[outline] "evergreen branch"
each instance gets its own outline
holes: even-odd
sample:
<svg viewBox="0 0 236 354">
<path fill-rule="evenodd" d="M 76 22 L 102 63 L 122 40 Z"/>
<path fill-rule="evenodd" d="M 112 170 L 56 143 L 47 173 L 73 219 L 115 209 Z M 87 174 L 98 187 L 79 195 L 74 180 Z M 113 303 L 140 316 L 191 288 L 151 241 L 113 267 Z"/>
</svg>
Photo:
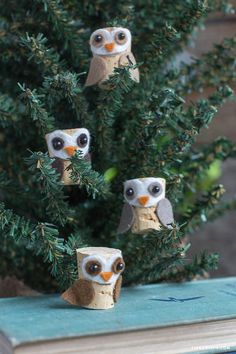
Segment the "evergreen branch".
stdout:
<svg viewBox="0 0 236 354">
<path fill-rule="evenodd" d="M 235 5 L 234 5 L 227 0 L 216 0 L 218 1 L 212 0 L 208 0 L 208 7 L 210 11 L 218 11 L 222 12 L 226 14 L 235 14 Z"/>
<path fill-rule="evenodd" d="M 133 2 L 133 0 L 127 0 L 124 2 L 118 2 L 116 8 L 115 12 L 117 13 L 116 17 L 112 16 L 108 20 L 107 26 L 110 27 L 117 27 L 132 28 L 135 16 L 135 6 Z"/>
<path fill-rule="evenodd" d="M 180 35 L 176 29 L 172 26 L 166 22 L 161 30 L 156 33 L 149 34 L 146 46 L 145 45 L 142 53 L 139 53 L 142 62 L 144 62 L 143 69 L 144 67 L 144 73 L 151 69 L 151 73 L 165 60 L 171 45 L 176 43 L 180 39 Z M 148 76 L 147 80 L 151 78 Z M 145 44 L 145 37 L 144 42 Z M 152 60 L 149 59 L 152 58 Z"/>
<path fill-rule="evenodd" d="M 30 211 L 32 215 L 36 215 L 40 219 L 45 217 L 45 206 L 42 199 L 39 191 L 30 188 L 26 181 L 22 182 L 25 176 L 21 176 L 25 173 L 18 174 L 15 176 L 11 175 L 13 171 L 2 171 L 0 174 L 0 182 L 1 198 L 7 205 L 14 206 L 16 212 L 18 209 L 21 213 L 28 214 L 29 212 L 29 204 L 30 206 Z M 23 171 L 24 164 L 20 167 Z"/>
<path fill-rule="evenodd" d="M 23 217 L 13 213 L 10 209 L 5 209 L 4 203 L 0 203 L 0 228 L 2 232 L 2 236 L 5 238 L 12 238 L 15 243 L 23 243 L 26 247 L 31 249 L 35 255 L 42 255 L 44 262 L 48 262 L 52 264 L 52 268 L 56 269 L 62 258 L 64 249 L 63 246 L 63 239 L 58 238 L 58 231 L 53 225 L 45 223 L 41 223 L 35 224 L 29 220 Z"/>
<path fill-rule="evenodd" d="M 42 135 L 43 135 L 55 129 L 54 123 L 54 118 L 51 116 L 49 114 L 44 107 L 44 104 L 40 100 L 45 98 L 43 94 L 39 95 L 35 89 L 32 91 L 24 85 L 18 84 L 22 92 L 23 92 L 20 97 L 21 97 L 26 104 L 28 108 L 31 117 L 33 121 L 35 121 L 37 127 Z"/>
<path fill-rule="evenodd" d="M 186 128 L 194 127 L 197 134 L 199 134 L 201 128 L 208 126 L 217 112 L 218 112 L 218 108 L 222 106 L 225 102 L 229 98 L 233 97 L 233 90 L 229 86 L 225 85 L 220 87 L 211 95 L 206 99 L 200 99 L 196 105 L 191 105 L 184 115 L 184 123 L 182 120 L 183 127 Z"/>
<path fill-rule="evenodd" d="M 0 186 L 1 194 L 2 199 L 5 199 L 6 196 L 12 198 L 17 195 L 17 197 L 22 199 L 24 193 L 23 193 L 21 188 L 20 187 L 17 183 L 17 181 L 10 177 L 7 171 L 1 171 L 0 174 Z"/>
<path fill-rule="evenodd" d="M 22 54 L 18 47 L 19 45 L 19 41 L 16 35 L 11 34 L 6 30 L 1 30 L 0 28 L 0 45 L 1 49 L 0 56 L 0 61 L 5 64 L 9 63 L 10 61 L 15 62 L 19 62 L 20 57 L 19 59 L 20 54 Z"/>
<path fill-rule="evenodd" d="M 155 166 L 151 163 L 152 158 L 152 154 L 156 156 L 157 149 L 157 145 L 156 140 L 158 135 L 160 140 L 162 133 L 161 127 L 161 123 L 157 118 L 157 113 L 150 111 L 144 114 L 140 114 L 135 117 L 136 119 L 131 122 L 127 127 L 125 132 L 123 133 L 121 143 L 117 145 L 117 154 L 119 158 L 119 168 L 121 175 L 122 180 L 126 180 L 129 175 L 133 173 L 133 170 L 139 176 L 143 176 Z M 139 151 L 139 162 L 137 165 L 137 151 Z"/>
<path fill-rule="evenodd" d="M 21 63 L 22 55 L 24 55 L 24 51 L 22 47 L 19 46 L 19 23 L 16 19 L 12 20 L 10 21 L 3 17 L 0 17 L 0 49 L 1 47 L 0 56 L 0 61 L 5 64 L 8 64 L 10 61 L 12 64 L 17 63 Z M 8 4 L 4 6 L 9 8 L 9 4 Z"/>
<path fill-rule="evenodd" d="M 189 181 L 193 181 L 201 172 L 208 169 L 211 164 L 216 160 L 220 160 L 223 161 L 231 157 L 236 158 L 236 145 L 232 142 L 225 138 L 218 138 L 208 146 L 204 148 L 200 151 L 197 151 L 190 156 L 186 156 L 183 160 L 181 166 L 181 171 Z M 186 183 L 186 178 L 185 181 Z"/>
<path fill-rule="evenodd" d="M 57 101 L 61 99 L 66 98 L 71 106 L 75 110 L 77 119 L 81 123 L 79 124 L 84 124 L 88 123 L 89 119 L 87 111 L 88 107 L 87 103 L 83 95 L 83 90 L 78 80 L 82 74 L 77 74 L 65 71 L 52 77 L 46 77 L 43 84 L 44 88 L 47 93 L 47 99 L 50 100 L 51 105 L 55 104 L 55 100 Z"/>
<path fill-rule="evenodd" d="M 0 92 L 0 124 L 2 128 L 5 128 L 15 124 L 18 119 L 18 112 L 19 108 L 17 104 L 12 98 L 5 94 L 1 94 Z"/>
<path fill-rule="evenodd" d="M 40 66 L 44 73 L 56 74 L 63 67 L 64 63 L 60 62 L 59 55 L 55 51 L 55 50 L 46 46 L 47 40 L 41 32 L 36 36 L 30 36 L 27 32 L 26 35 L 20 38 L 20 44 L 28 49 L 29 54 L 28 61 L 34 60 L 36 64 Z"/>
<path fill-rule="evenodd" d="M 152 281 L 158 277 L 160 277 L 160 274 L 170 266 L 181 261 L 182 256 L 188 246 L 181 247 L 182 230 L 181 232 L 178 227 L 176 227 L 171 231 L 164 229 L 158 232 L 158 238 L 157 236 L 157 232 L 153 232 L 134 240 L 131 236 L 127 235 L 124 241 L 125 245 L 122 245 L 122 241 L 116 245 L 115 246 L 125 250 L 124 255 L 128 270 L 125 280 L 126 284 L 141 282 L 148 282 Z M 138 266 L 142 263 L 142 267 Z"/>
<path fill-rule="evenodd" d="M 152 34 L 148 33 L 148 38 L 150 38 L 147 45 L 144 45 L 144 53 L 148 53 L 147 59 L 142 61 L 148 62 L 149 72 L 145 79 L 147 83 L 151 82 L 154 84 L 155 80 L 153 77 L 156 71 L 171 55 L 180 50 L 182 46 L 187 40 L 190 34 L 203 18 L 204 19 L 206 16 L 208 8 L 206 0 L 199 0 L 194 2 L 187 2 L 183 4 L 177 2 L 176 4 L 167 4 L 166 13 L 167 11 L 167 17 L 161 18 L 158 27 L 158 33 Z M 170 6 L 174 8 L 176 7 L 176 11 L 177 15 L 173 18 L 168 18 L 168 11 Z M 168 23 L 163 23 L 164 20 Z M 156 81 L 158 81 L 157 77 Z"/>
<path fill-rule="evenodd" d="M 215 219 L 220 217 L 225 214 L 226 211 L 235 211 L 236 207 L 236 197 L 232 198 L 234 199 L 225 202 L 221 202 L 217 207 L 210 211 L 209 215 L 208 220 L 215 220 Z"/>
<path fill-rule="evenodd" d="M 196 0 L 198 1 L 191 2 L 187 2 L 184 6 L 184 11 L 181 15 L 181 18 L 177 19 L 175 26 L 178 31 L 182 32 L 181 40 L 186 40 L 189 34 L 193 31 L 194 27 L 198 25 L 201 20 L 205 18 L 209 10 L 210 10 L 208 6 L 208 0 Z"/>
<path fill-rule="evenodd" d="M 70 217 L 71 209 L 67 202 L 66 203 L 66 198 L 63 192 L 63 185 L 59 181 L 59 177 L 56 171 L 52 166 L 53 159 L 49 157 L 47 153 L 45 154 L 38 152 L 33 152 L 30 157 L 25 159 L 27 166 L 28 164 L 29 171 L 32 177 L 32 181 L 37 184 L 36 185 L 40 192 L 43 197 L 43 201 L 45 205 L 46 214 L 51 218 L 52 222 L 56 222 L 63 226 L 67 222 Z"/>
<path fill-rule="evenodd" d="M 130 77 L 129 69 L 135 66 L 128 66 L 123 68 L 115 68 L 114 74 L 110 76 L 108 81 L 106 83 L 110 89 L 101 91 L 100 92 L 97 103 L 96 116 L 96 121 L 97 125 L 96 129 L 97 133 L 97 138 L 96 147 L 98 151 L 99 149 L 101 155 L 104 156 L 103 161 L 101 168 L 105 168 L 106 164 L 110 161 L 112 154 L 112 150 L 114 135 L 114 125 L 118 118 L 119 112 L 122 106 L 124 99 L 128 99 L 126 96 L 133 86 L 134 82 Z"/>
<path fill-rule="evenodd" d="M 12 210 L 6 209 L 3 203 L 0 203 L 0 227 L 3 237 L 7 239 L 12 239 L 14 243 L 19 244 L 31 250 L 34 254 L 42 257 L 45 263 L 50 263 L 51 273 L 58 281 L 61 287 L 71 284 L 75 280 L 77 275 L 75 249 L 80 247 L 84 247 L 85 245 L 79 235 L 73 235 L 69 237 L 67 242 L 57 236 L 60 236 L 57 229 L 54 225 L 46 223 L 35 223 L 12 212 Z"/>
<path fill-rule="evenodd" d="M 164 87 L 164 88 L 151 95 L 144 104 L 144 107 L 136 114 L 134 119 L 130 121 L 122 135 L 122 139 L 121 143 L 117 149 L 117 153 L 121 162 L 122 160 L 121 170 L 123 170 L 122 165 L 124 165 L 124 171 L 127 173 L 122 177 L 126 178 L 131 171 L 135 170 L 138 175 L 155 175 L 157 170 L 164 166 L 159 155 L 158 162 L 157 163 L 156 158 L 159 154 L 160 148 L 167 139 L 168 134 L 171 130 L 174 133 L 179 132 L 178 120 L 182 113 L 184 101 L 181 97 L 176 94 L 172 89 Z M 139 163 L 137 167 L 137 160 L 136 156 L 137 148 L 139 151 Z M 127 171 L 127 165 L 129 166 Z"/>
<path fill-rule="evenodd" d="M 226 85 L 226 86 L 218 88 L 208 99 L 201 99 L 195 104 L 191 106 L 185 111 L 182 112 L 182 116 L 179 118 L 178 125 L 184 130 L 177 134 L 173 142 L 169 139 L 164 143 L 159 155 L 159 161 L 165 161 L 165 165 L 170 164 L 168 165 L 179 163 L 183 160 L 178 160 L 181 155 L 190 148 L 202 128 L 208 126 L 218 111 L 218 107 L 222 105 L 225 101 L 227 99 L 233 95 L 233 91 Z"/>
<path fill-rule="evenodd" d="M 208 271 L 217 269 L 218 267 L 219 256 L 215 253 L 209 254 L 206 253 L 208 252 L 203 252 L 203 253 L 195 257 L 193 261 L 192 262 L 187 264 L 184 264 L 180 267 L 175 268 L 177 269 L 171 269 L 171 271 L 166 275 L 165 273 L 165 280 L 172 281 L 188 281 L 201 277 L 205 277 L 208 275 Z"/>
<path fill-rule="evenodd" d="M 195 90 L 200 91 L 205 87 L 217 87 L 221 85 L 226 83 L 231 84 L 236 81 L 236 66 L 235 57 L 236 37 L 224 39 L 222 43 L 214 46 L 213 50 L 210 51 L 202 55 L 200 59 L 195 59 L 193 63 L 189 64 L 183 64 L 181 69 L 176 78 L 176 84 L 178 80 L 179 89 L 183 93 L 189 93 Z M 185 78 L 183 80 L 179 81 L 179 77 Z"/>
<path fill-rule="evenodd" d="M 222 196 L 225 191 L 222 185 L 217 185 L 219 186 L 214 186 L 209 192 L 196 201 L 194 205 L 190 207 L 189 208 L 183 221 L 184 224 L 186 222 L 185 226 L 183 226 L 184 231 L 187 233 L 191 233 L 201 226 L 202 223 L 206 223 L 208 219 L 211 212 L 213 212 Z"/>
<path fill-rule="evenodd" d="M 65 250 L 63 259 L 60 263 L 57 269 L 55 269 L 55 275 L 59 284 L 60 288 L 64 290 L 66 289 L 74 283 L 74 281 L 78 279 L 78 271 L 77 264 L 76 249 L 84 247 L 88 246 L 86 245 L 82 239 L 79 233 L 72 235 L 70 235 L 67 241 L 64 245 Z"/>
<path fill-rule="evenodd" d="M 10 185 L 12 181 L 10 180 L 8 175 L 7 175 L 6 171 L 1 171 L 0 174 L 0 189 L 6 188 Z"/>
<path fill-rule="evenodd" d="M 122 163 L 121 168 L 121 173 L 125 165 L 123 178 L 127 177 L 131 171 L 135 170 L 140 175 L 155 175 L 158 171 L 167 176 L 169 175 L 168 171 L 170 167 L 178 165 L 180 170 L 185 157 L 185 153 L 191 146 L 200 132 L 201 128 L 208 126 L 214 116 L 218 110 L 218 106 L 222 105 L 225 100 L 233 96 L 233 91 L 227 85 L 221 87 L 207 99 L 200 100 L 184 112 L 183 107 L 184 101 L 171 88 L 165 88 L 150 97 L 146 106 L 143 114 L 137 115 L 135 120 L 131 121 L 126 131 L 122 136 L 121 149 L 119 145 L 119 159 Z M 139 162 L 137 166 L 136 153 L 138 147 L 139 151 Z M 148 112 L 147 109 L 153 110 Z M 127 164 L 129 167 L 127 171 Z M 155 111 L 155 107 L 158 107 Z"/>
<path fill-rule="evenodd" d="M 167 274 L 172 270 L 181 265 L 182 265 L 183 261 L 182 256 L 182 249 L 178 249 L 173 251 L 171 256 L 168 257 L 162 256 L 161 260 L 157 261 L 157 263 L 151 268 L 147 270 L 146 269 L 142 269 L 141 273 L 136 275 L 132 274 L 130 276 L 132 280 L 125 282 L 125 284 L 130 285 L 148 283 L 153 283 L 159 281 L 162 277 L 163 276 Z"/>
<path fill-rule="evenodd" d="M 84 59 L 84 44 L 82 38 L 82 32 L 77 29 L 77 25 L 80 21 L 75 22 L 70 16 L 63 6 L 60 0 L 36 0 L 40 3 L 43 4 L 45 13 L 47 13 L 49 21 L 51 22 L 54 33 L 56 35 L 63 45 L 65 50 L 69 50 L 71 54 L 73 61 L 78 64 Z"/>
<path fill-rule="evenodd" d="M 71 163 L 67 168 L 71 173 L 71 177 L 74 182 L 79 181 L 80 187 L 85 187 L 88 194 L 95 198 L 98 194 L 98 196 L 103 198 L 107 197 L 109 190 L 107 182 L 103 179 L 105 178 L 97 172 L 93 170 L 90 163 L 82 158 L 79 152 L 70 158 Z"/>
</svg>

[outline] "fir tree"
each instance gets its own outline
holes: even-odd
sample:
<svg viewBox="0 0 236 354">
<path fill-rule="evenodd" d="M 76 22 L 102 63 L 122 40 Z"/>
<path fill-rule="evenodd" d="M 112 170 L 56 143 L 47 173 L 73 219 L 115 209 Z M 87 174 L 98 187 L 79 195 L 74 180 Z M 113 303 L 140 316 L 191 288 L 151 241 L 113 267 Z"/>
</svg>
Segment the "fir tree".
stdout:
<svg viewBox="0 0 236 354">
<path fill-rule="evenodd" d="M 235 208 L 236 202 L 218 203 L 224 191 L 222 186 L 211 186 L 209 190 L 198 191 L 199 181 L 203 181 L 209 168 L 214 161 L 236 156 L 236 146 L 223 137 L 204 147 L 196 147 L 194 143 L 202 128 L 207 127 L 217 113 L 218 108 L 234 94 L 228 85 L 235 81 L 236 64 L 234 51 L 236 44 L 236 38 L 228 38 L 191 64 L 182 64 L 179 69 L 173 65 L 176 54 L 181 51 L 196 30 L 212 12 L 220 10 L 230 13 L 234 10 L 228 1 L 198 0 L 155 1 L 141 0 L 112 1 L 62 0 L 2 0 L 0 6 L 0 97 L 1 159 L 0 182 L 1 189 L 0 220 L 1 239 L 0 256 L 0 275 L 13 274 L 40 290 L 66 288 L 77 276 L 75 249 L 87 245 L 115 247 L 122 249 L 127 266 L 124 284 L 156 282 L 169 279 L 175 280 L 190 279 L 217 266 L 217 255 L 203 253 L 191 261 L 185 256 L 190 246 L 181 242 L 189 235 L 207 221 L 219 216 L 226 210 Z M 173 230 L 164 230 L 139 236 L 128 233 L 119 237 L 116 232 L 122 208 L 122 185 L 125 180 L 145 176 L 155 176 L 167 178 L 167 194 L 174 206 L 176 224 Z M 141 74 L 141 81 L 138 85 L 130 79 L 128 68 L 117 69 L 109 80 L 113 90 L 102 90 L 97 87 L 84 88 L 84 84 L 91 56 L 88 41 L 92 30 L 112 25 L 121 25 L 130 29 L 133 35 L 133 49 Z M 58 175 L 51 165 L 52 159 L 48 156 L 44 135 L 52 130 L 85 127 L 92 133 L 92 165 L 76 156 L 71 159 L 70 171 L 74 179 L 81 178 L 80 186 L 64 186 L 60 184 Z M 184 100 L 189 93 L 202 90 L 209 86 L 215 90 L 207 99 L 201 99 L 187 106 Z"/>
</svg>

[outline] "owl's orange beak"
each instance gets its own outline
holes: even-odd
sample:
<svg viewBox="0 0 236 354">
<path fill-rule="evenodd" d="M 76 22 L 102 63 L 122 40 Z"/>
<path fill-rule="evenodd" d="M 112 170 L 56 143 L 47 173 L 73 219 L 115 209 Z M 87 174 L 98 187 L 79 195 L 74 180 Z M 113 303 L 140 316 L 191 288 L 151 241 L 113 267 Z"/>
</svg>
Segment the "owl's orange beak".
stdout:
<svg viewBox="0 0 236 354">
<path fill-rule="evenodd" d="M 109 280 L 113 274 L 113 272 L 101 272 L 100 274 L 104 281 L 107 281 L 105 282 L 109 281 Z"/>
<path fill-rule="evenodd" d="M 63 149 L 66 151 L 66 152 L 70 157 L 73 156 L 78 149 L 77 147 L 73 146 L 68 146 Z"/>
<path fill-rule="evenodd" d="M 115 43 L 113 42 L 109 43 L 108 43 L 104 45 L 105 49 L 109 52 L 112 52 L 113 48 L 114 50 Z"/>
<path fill-rule="evenodd" d="M 149 200 L 149 196 L 140 196 L 138 199 L 139 203 L 143 206 L 145 206 Z"/>
</svg>

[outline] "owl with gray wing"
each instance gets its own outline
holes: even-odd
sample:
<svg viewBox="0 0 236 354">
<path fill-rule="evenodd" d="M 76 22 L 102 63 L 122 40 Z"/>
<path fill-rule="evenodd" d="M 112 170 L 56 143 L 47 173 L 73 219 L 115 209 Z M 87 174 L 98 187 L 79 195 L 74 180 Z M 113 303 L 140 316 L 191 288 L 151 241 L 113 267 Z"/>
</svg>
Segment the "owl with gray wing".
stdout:
<svg viewBox="0 0 236 354">
<path fill-rule="evenodd" d="M 165 196 L 166 181 L 162 178 L 148 177 L 146 178 L 142 178 L 127 180 L 124 184 L 124 195 L 125 203 L 123 207 L 120 223 L 117 232 L 119 233 L 123 233 L 131 229 L 132 233 L 146 233 L 152 230 L 159 230 L 163 227 L 169 229 L 173 229 L 174 220 L 173 211 L 171 203 Z"/>
</svg>

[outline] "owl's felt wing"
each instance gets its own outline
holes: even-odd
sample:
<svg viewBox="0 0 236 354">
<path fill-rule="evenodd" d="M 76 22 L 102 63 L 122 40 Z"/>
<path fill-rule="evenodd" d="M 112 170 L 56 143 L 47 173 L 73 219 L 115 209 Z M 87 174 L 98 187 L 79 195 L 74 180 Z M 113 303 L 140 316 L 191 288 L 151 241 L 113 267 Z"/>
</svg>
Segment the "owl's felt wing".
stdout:
<svg viewBox="0 0 236 354">
<path fill-rule="evenodd" d="M 86 162 L 91 162 L 91 155 L 92 154 L 88 153 L 84 156 L 84 160 L 88 161 Z"/>
<path fill-rule="evenodd" d="M 62 179 L 64 172 L 64 163 L 62 159 L 58 158 L 54 158 L 54 160 L 52 164 L 52 166 L 60 176 L 60 179 Z"/>
<path fill-rule="evenodd" d="M 121 216 L 120 223 L 117 230 L 117 233 L 123 233 L 129 230 L 132 226 L 134 222 L 134 214 L 132 206 L 127 203 L 125 203 L 123 207 Z"/>
<path fill-rule="evenodd" d="M 91 281 L 84 279 L 78 279 L 80 280 L 75 281 L 73 285 L 62 294 L 61 297 L 66 301 L 73 305 L 81 306 L 85 306 L 89 305 L 92 301 L 95 295 L 95 292 Z"/>
<path fill-rule="evenodd" d="M 133 65 L 137 64 L 134 56 L 132 52 L 130 52 L 121 56 L 119 62 L 120 66 Z M 137 82 L 141 82 L 140 81 L 139 69 L 137 68 L 132 70 L 131 69 L 130 74 L 132 79 Z"/>
<path fill-rule="evenodd" d="M 85 84 L 85 86 L 90 86 L 98 84 L 105 76 L 107 71 L 107 66 L 106 62 L 102 57 L 96 56 L 92 58 L 90 65 L 89 71 Z"/>
<path fill-rule="evenodd" d="M 157 206 L 156 213 L 160 221 L 163 226 L 169 229 L 170 229 L 174 228 L 170 225 L 174 223 L 174 219 L 172 206 L 170 202 L 166 197 L 159 202 Z"/>
<path fill-rule="evenodd" d="M 120 293 L 122 282 L 122 276 L 120 275 L 116 282 L 113 293 L 113 298 L 114 302 L 118 302 L 117 301 L 120 295 Z"/>
</svg>

